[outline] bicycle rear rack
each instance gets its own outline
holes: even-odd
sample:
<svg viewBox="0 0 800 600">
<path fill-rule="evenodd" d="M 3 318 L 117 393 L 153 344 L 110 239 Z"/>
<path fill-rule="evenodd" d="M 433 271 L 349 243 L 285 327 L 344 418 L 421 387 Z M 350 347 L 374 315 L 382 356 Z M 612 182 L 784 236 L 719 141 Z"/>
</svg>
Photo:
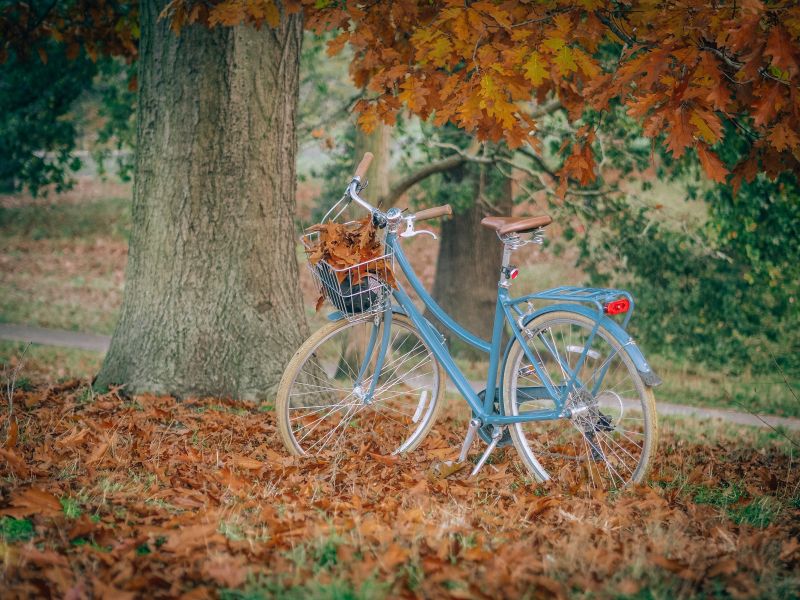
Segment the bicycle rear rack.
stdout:
<svg viewBox="0 0 800 600">
<path fill-rule="evenodd" d="M 626 311 L 623 323 L 623 328 L 627 325 L 634 308 L 634 300 L 630 293 L 624 290 L 605 288 L 597 288 L 570 286 L 562 286 L 526 296 L 517 300 L 544 300 L 560 302 L 573 302 L 591 305 L 595 307 L 600 315 L 605 313 L 604 307 L 609 303 L 624 297 L 628 301 L 631 307 Z"/>
</svg>

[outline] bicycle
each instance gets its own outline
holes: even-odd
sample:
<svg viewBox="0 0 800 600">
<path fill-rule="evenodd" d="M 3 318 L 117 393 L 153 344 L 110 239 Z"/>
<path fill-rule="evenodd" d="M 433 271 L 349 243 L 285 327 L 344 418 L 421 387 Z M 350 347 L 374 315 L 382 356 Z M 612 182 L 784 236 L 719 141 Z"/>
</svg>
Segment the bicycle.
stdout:
<svg viewBox="0 0 800 600">
<path fill-rule="evenodd" d="M 319 290 L 336 308 L 325 325 L 305 341 L 288 364 L 279 386 L 276 408 L 280 434 L 288 451 L 295 455 L 322 454 L 347 447 L 358 454 L 387 455 L 413 451 L 428 434 L 439 413 L 447 375 L 470 407 L 472 416 L 457 460 L 439 466 L 443 477 L 469 464 L 468 453 L 477 435 L 488 445 L 470 472 L 475 477 L 496 447 L 512 444 L 532 476 L 540 482 L 553 478 L 610 490 L 643 481 L 657 443 L 658 429 L 653 389 L 660 381 L 631 337 L 625 331 L 634 307 L 633 297 L 625 290 L 564 286 L 512 299 L 509 290 L 519 271 L 511 264 L 512 252 L 530 243 L 543 243 L 543 229 L 552 222 L 550 217 L 486 217 L 481 224 L 496 231 L 503 248 L 491 340 L 483 340 L 463 328 L 429 296 L 403 252 L 399 240 L 433 232 L 415 229 L 415 223 L 452 214 L 448 205 L 404 215 L 397 207 L 381 212 L 360 196 L 363 177 L 373 156 L 366 153 L 341 199 L 328 212 L 322 222 L 335 222 L 352 201 L 372 215 L 372 223 L 385 233 L 384 254 L 363 263 L 338 269 L 323 262 L 310 266 Z M 448 350 L 445 339 L 416 306 L 402 285 L 390 286 L 387 273 L 396 263 L 424 306 L 458 338 L 490 356 L 484 391 L 476 393 Z M 510 330 L 509 341 L 503 340 L 506 325 Z M 307 247 L 313 232 L 302 237 Z"/>
</svg>

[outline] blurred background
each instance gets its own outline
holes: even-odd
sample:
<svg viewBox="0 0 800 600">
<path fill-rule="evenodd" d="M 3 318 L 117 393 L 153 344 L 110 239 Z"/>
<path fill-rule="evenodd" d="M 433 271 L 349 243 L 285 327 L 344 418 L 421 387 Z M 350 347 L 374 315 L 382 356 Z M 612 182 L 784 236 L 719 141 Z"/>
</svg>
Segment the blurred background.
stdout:
<svg viewBox="0 0 800 600">
<path fill-rule="evenodd" d="M 348 50 L 328 58 L 325 38 L 306 33 L 302 61 L 298 137 L 297 231 L 317 221 L 340 196 L 359 157 L 368 150 L 376 155 L 364 196 L 388 205 L 415 208 L 451 203 L 456 216 L 434 227 L 441 238 L 416 237 L 404 246 L 433 297 L 473 331 L 487 337 L 501 246 L 478 222 L 486 215 L 550 213 L 554 219 L 543 247 L 527 248 L 516 254 L 521 273 L 512 290 L 518 294 L 560 285 L 600 285 L 630 288 L 637 302 L 631 329 L 663 379 L 659 401 L 800 417 L 800 309 L 800 190 L 796 176 L 786 173 L 773 182 L 761 176 L 737 190 L 705 180 L 693 151 L 677 162 L 642 136 L 637 124 L 620 109 L 601 116 L 588 111 L 583 120 L 597 128 L 598 180 L 590 189 L 569 190 L 562 200 L 554 194 L 564 141 L 576 135 L 558 104 L 540 106 L 539 127 L 544 144 L 542 156 L 490 144 L 479 148 L 465 132 L 401 117 L 393 127 L 378 125 L 369 135 L 356 128 L 352 107 L 362 94 L 350 84 Z M 113 59 L 66 58 L 54 51 L 49 60 L 5 61 L 0 70 L 0 322 L 110 336 L 118 317 L 124 289 L 136 131 L 135 68 Z M 0 362 L 13 365 L 26 352 L 26 374 L 16 385 L 26 386 L 26 378 L 64 379 L 98 372 L 103 353 L 0 340 Z M 485 365 L 465 348 L 455 348 L 461 366 L 479 378 Z M 307 314 L 313 328 L 315 293 L 310 280 L 301 269 Z M 721 158 L 733 161 L 741 150 L 730 131 Z"/>
</svg>

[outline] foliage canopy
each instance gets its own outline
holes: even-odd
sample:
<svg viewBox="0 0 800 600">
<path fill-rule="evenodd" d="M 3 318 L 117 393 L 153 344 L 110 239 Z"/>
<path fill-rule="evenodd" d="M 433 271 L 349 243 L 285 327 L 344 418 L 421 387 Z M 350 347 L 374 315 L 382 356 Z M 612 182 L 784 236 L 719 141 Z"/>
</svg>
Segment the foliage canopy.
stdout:
<svg viewBox="0 0 800 600">
<path fill-rule="evenodd" d="M 707 175 L 714 181 L 751 182 L 760 171 L 772 177 L 800 168 L 800 5 L 774 0 L 714 4 L 703 0 L 631 0 L 627 2 L 592 0 L 505 1 L 497 0 L 395 0 L 370 4 L 324 0 L 172 0 L 163 13 L 176 31 L 195 22 L 212 27 L 248 23 L 258 27 L 279 25 L 282 13 L 304 11 L 306 26 L 317 32 L 338 31 L 328 50 L 336 54 L 348 42 L 355 51 L 350 70 L 355 83 L 369 92 L 357 105 L 362 127 L 369 131 L 380 120 L 392 124 L 402 108 L 440 125 L 449 121 L 485 140 L 505 140 L 512 149 L 528 142 L 538 148 L 536 106 L 555 96 L 576 121 L 587 105 L 605 111 L 617 99 L 642 123 L 645 136 L 656 138 L 666 131 L 665 145 L 676 159 L 693 146 Z M 8 3 L 0 9 L 0 36 L 5 40 L 0 60 L 9 48 L 41 48 L 35 43 L 50 36 L 66 45 L 68 55 L 76 56 L 81 44 L 91 58 L 99 52 L 136 57 L 137 3 L 80 0 L 68 3 Z M 561 148 L 566 158 L 560 171 L 562 194 L 570 179 L 584 186 L 595 178 L 594 130 L 586 126 Z M 726 121 L 748 138 L 748 149 L 730 172 L 713 147 L 726 138 Z"/>
</svg>

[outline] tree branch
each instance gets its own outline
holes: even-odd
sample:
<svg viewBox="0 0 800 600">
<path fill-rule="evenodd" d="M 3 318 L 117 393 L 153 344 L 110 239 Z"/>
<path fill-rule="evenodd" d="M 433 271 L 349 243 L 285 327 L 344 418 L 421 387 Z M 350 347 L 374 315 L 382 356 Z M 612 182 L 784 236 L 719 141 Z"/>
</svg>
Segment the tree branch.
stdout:
<svg viewBox="0 0 800 600">
<path fill-rule="evenodd" d="M 389 206 L 398 200 L 405 192 L 418 183 L 435 174 L 451 170 L 467 162 L 474 162 L 484 164 L 491 164 L 495 162 L 492 158 L 486 158 L 475 155 L 481 145 L 479 141 L 474 140 L 466 151 L 453 144 L 434 142 L 428 142 L 433 146 L 453 150 L 455 154 L 431 163 L 408 175 L 399 182 L 384 196 L 379 199 L 378 206 Z"/>
<path fill-rule="evenodd" d="M 635 38 L 633 38 L 620 29 L 608 16 L 599 11 L 595 11 L 595 16 L 630 48 L 639 43 Z M 651 47 L 651 45 L 645 45 L 645 47 Z"/>
<path fill-rule="evenodd" d="M 444 172 L 455 168 L 467 161 L 466 157 L 460 154 L 455 154 L 448 157 L 429 164 L 414 172 L 404 178 L 395 185 L 391 189 L 386 195 L 379 199 L 378 206 L 391 206 L 407 191 L 412 187 L 423 180 L 435 174 Z"/>
<path fill-rule="evenodd" d="M 305 139 L 315 129 L 329 125 L 333 121 L 337 120 L 342 116 L 351 112 L 356 102 L 362 97 L 362 93 L 358 92 L 350 98 L 344 103 L 338 106 L 328 114 L 322 116 L 319 120 L 312 124 L 306 124 L 305 119 L 300 115 L 301 122 L 297 127 L 297 132 L 298 138 Z"/>
<path fill-rule="evenodd" d="M 557 180 L 557 176 L 553 170 L 546 164 L 542 158 L 538 156 L 532 151 L 528 148 L 524 146 L 521 147 L 516 150 L 522 153 L 526 156 L 534 161 L 539 167 L 543 171 L 548 175 L 555 180 Z"/>
<path fill-rule="evenodd" d="M 556 98 L 549 101 L 544 104 L 538 105 L 537 104 L 536 108 L 528 115 L 534 119 L 538 119 L 542 117 L 553 113 L 558 110 L 562 108 L 560 101 Z"/>
</svg>

